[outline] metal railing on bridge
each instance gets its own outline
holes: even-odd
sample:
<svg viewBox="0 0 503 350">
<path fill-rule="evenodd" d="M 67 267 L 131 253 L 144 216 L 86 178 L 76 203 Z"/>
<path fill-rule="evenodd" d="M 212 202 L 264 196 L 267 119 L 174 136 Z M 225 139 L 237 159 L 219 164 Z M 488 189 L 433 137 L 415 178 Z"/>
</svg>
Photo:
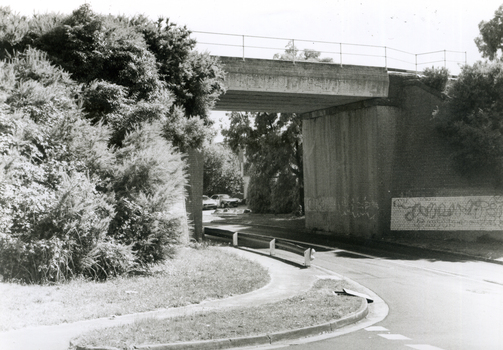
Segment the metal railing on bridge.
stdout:
<svg viewBox="0 0 503 350">
<path fill-rule="evenodd" d="M 459 65 L 467 64 L 467 52 L 442 50 L 420 53 L 413 53 L 385 46 L 366 45 L 337 42 L 317 41 L 288 38 L 281 38 L 196 31 L 191 31 L 197 40 L 197 48 L 201 51 L 208 51 L 211 55 L 250 58 L 270 59 L 274 57 L 285 60 L 298 61 L 303 53 L 319 55 L 321 62 L 326 63 L 383 67 L 392 70 L 394 69 L 417 72 L 421 71 L 428 66 L 440 66 L 448 68 L 452 75 L 459 70 Z M 311 61 L 319 61 L 315 59 Z"/>
</svg>

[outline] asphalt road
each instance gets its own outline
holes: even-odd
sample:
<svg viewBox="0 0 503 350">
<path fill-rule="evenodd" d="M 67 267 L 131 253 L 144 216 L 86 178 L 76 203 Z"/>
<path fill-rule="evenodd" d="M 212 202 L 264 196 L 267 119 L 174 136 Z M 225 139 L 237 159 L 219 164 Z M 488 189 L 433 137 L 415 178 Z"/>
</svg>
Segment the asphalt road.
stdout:
<svg viewBox="0 0 503 350">
<path fill-rule="evenodd" d="M 345 246 L 345 250 L 337 249 L 317 253 L 313 264 L 336 272 L 372 290 L 388 304 L 389 312 L 385 319 L 373 325 L 345 335 L 314 342 L 288 346 L 291 350 L 376 349 L 460 350 L 503 350 L 503 266 L 484 262 L 474 261 L 436 253 L 420 256 L 415 252 L 395 250 L 391 251 Z M 296 236 L 283 230 L 241 226 L 233 226 L 237 230 L 280 236 L 289 235 L 305 242 L 309 237 Z"/>
</svg>

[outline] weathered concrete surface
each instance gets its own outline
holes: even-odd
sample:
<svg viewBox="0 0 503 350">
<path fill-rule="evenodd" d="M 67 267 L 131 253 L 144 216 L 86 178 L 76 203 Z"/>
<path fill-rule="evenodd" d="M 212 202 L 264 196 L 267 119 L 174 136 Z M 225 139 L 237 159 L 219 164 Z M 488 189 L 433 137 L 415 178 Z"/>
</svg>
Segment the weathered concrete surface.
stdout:
<svg viewBox="0 0 503 350">
<path fill-rule="evenodd" d="M 411 76 L 401 75 L 390 75 L 389 97 L 369 100 L 303 114 L 305 195 L 306 227 L 311 229 L 364 238 L 375 238 L 416 233 L 401 231 L 391 231 L 390 223 L 392 198 L 413 198 L 468 196 L 503 196 L 502 189 L 490 181 L 490 177 L 481 176 L 470 178 L 464 177 L 457 172 L 449 144 L 436 129 L 437 125 L 431 114 L 443 101 L 441 94 L 425 86 Z M 487 234 L 488 230 L 448 231 L 428 230 L 424 228 L 420 234 L 438 237 L 471 240 Z M 433 220 L 427 212 L 428 208 L 424 207 L 420 210 L 421 220 Z M 503 230 L 491 232 L 491 236 L 503 237 Z M 444 210 L 442 216 L 450 213 Z"/>
<path fill-rule="evenodd" d="M 221 96 L 214 109 L 224 111 L 280 112 L 303 113 L 378 97 L 387 97 L 389 81 L 388 74 L 385 68 L 357 66 L 342 66 L 335 64 L 308 62 L 295 62 L 275 60 L 253 59 L 245 59 L 230 57 L 219 57 L 220 61 L 223 65 L 226 72 L 226 82 L 227 92 Z"/>
<path fill-rule="evenodd" d="M 393 121 L 398 113 L 398 109 L 390 106 L 373 106 L 366 108 L 342 111 L 335 115 L 304 120 L 303 125 L 304 149 L 304 176 L 306 223 L 307 227 L 321 230 L 369 237 L 382 230 L 386 213 L 383 210 L 387 204 L 391 182 L 394 132 Z"/>
</svg>

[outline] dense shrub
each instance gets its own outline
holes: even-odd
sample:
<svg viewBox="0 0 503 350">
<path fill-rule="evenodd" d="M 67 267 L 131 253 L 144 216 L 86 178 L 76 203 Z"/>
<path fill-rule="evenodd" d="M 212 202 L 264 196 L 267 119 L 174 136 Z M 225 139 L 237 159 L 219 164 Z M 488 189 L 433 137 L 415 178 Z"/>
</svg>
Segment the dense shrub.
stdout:
<svg viewBox="0 0 503 350">
<path fill-rule="evenodd" d="M 503 177 L 503 121 L 502 117 L 503 105 L 503 64 L 500 60 L 496 62 L 478 62 L 471 66 L 464 66 L 459 76 L 452 84 L 448 90 L 448 101 L 440 106 L 435 115 L 441 132 L 453 146 L 453 156 L 459 170 L 466 175 L 471 175 L 483 173 L 490 174 L 498 184 Z"/>
<path fill-rule="evenodd" d="M 444 92 L 446 88 L 449 78 L 449 70 L 444 67 L 436 68 L 432 67 L 430 68 L 425 68 L 421 77 L 420 76 L 420 81 L 426 85 L 440 92 Z"/>
<path fill-rule="evenodd" d="M 71 255 L 66 242 L 56 238 L 25 242 L 18 238 L 7 235 L 0 235 L 0 253 L 1 273 L 5 279 L 13 281 L 17 280 L 30 283 L 44 283 L 54 281 L 63 281 L 67 276 L 72 274 L 71 265 Z"/>
<path fill-rule="evenodd" d="M 83 275 L 98 280 L 103 280 L 108 278 L 117 276 L 134 271 L 138 268 L 138 263 L 136 255 L 133 253 L 131 245 L 125 245 L 117 243 L 114 239 L 110 238 L 97 242 L 95 246 L 85 255 L 81 261 L 81 264 Z"/>
<path fill-rule="evenodd" d="M 29 282 L 53 282 L 60 281 L 85 272 L 82 261 L 97 244 L 105 239 L 110 221 L 114 213 L 113 206 L 110 199 L 105 194 L 97 192 L 93 182 L 80 173 L 75 173 L 71 176 L 62 173 L 62 181 L 57 190 L 40 200 L 40 196 L 33 198 L 26 197 L 26 193 L 14 190 L 11 207 L 16 215 L 11 231 L 0 236 L 0 247 L 1 255 L 0 272 L 6 279 L 18 279 Z"/>
<path fill-rule="evenodd" d="M 0 63 L 0 272 L 6 279 L 18 279 L 27 282 L 55 282 L 79 275 L 101 279 L 145 267 L 169 256 L 173 246 L 188 229 L 184 205 L 186 181 L 182 156 L 178 151 L 201 146 L 207 136 L 209 110 L 222 90 L 223 71 L 209 55 L 192 52 L 195 42 L 186 28 L 180 28 L 166 20 L 152 21 L 144 17 L 105 16 L 94 13 L 88 5 L 82 5 L 70 15 L 36 15 L 32 18 L 15 15 L 7 8 L 0 8 L 0 58 L 6 59 Z"/>
<path fill-rule="evenodd" d="M 110 228 L 110 234 L 119 242 L 126 245 L 132 244 L 135 253 L 141 263 L 147 263 L 159 261 L 168 257 L 174 244 L 178 242 L 182 226 L 185 219 L 182 214 L 173 209 L 184 200 L 184 164 L 180 155 L 162 138 L 157 130 L 157 125 L 150 125 L 136 130 L 126 135 L 122 148 L 117 151 L 118 164 L 115 175 L 113 187 L 117 202 L 117 213 Z"/>
<path fill-rule="evenodd" d="M 134 131 L 126 135 L 121 149 L 108 148 L 112 133 L 101 122 L 93 125 L 83 118 L 75 100 L 70 97 L 79 89 L 59 69 L 47 64 L 46 57 L 35 50 L 30 50 L 1 65 L 3 101 L 0 110 L 0 198 L 1 209 L 0 240 L 0 273 L 7 279 L 29 282 L 56 282 L 80 275 L 100 279 L 123 273 L 166 258 L 185 227 L 184 214 L 173 210 L 174 206 L 183 201 L 185 181 L 181 156 L 159 135 L 160 126 L 139 125 L 146 122 L 138 118 L 128 127 Z M 144 103 L 137 107 L 137 111 L 147 111 L 161 107 Z"/>
</svg>

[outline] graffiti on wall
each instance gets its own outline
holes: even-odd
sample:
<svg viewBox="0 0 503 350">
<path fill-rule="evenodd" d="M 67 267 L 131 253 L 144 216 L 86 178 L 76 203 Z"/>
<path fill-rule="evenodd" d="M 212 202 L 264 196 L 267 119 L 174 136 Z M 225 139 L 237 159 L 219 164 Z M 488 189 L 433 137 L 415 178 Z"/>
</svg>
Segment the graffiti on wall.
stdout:
<svg viewBox="0 0 503 350">
<path fill-rule="evenodd" d="M 370 220 L 375 220 L 377 217 L 379 207 L 376 201 L 370 200 L 366 198 L 361 199 L 351 198 L 342 198 L 338 202 L 335 197 L 321 197 L 317 198 L 305 198 L 306 211 L 327 212 L 334 212 L 339 215 L 344 216 L 350 216 L 354 218 L 366 218 Z"/>
<path fill-rule="evenodd" d="M 428 197 L 406 198 L 392 198 L 391 225 L 391 230 L 442 230 L 446 231 L 475 230 L 491 231 L 496 230 L 503 230 L 503 196 L 468 196 L 464 197 Z"/>
</svg>

